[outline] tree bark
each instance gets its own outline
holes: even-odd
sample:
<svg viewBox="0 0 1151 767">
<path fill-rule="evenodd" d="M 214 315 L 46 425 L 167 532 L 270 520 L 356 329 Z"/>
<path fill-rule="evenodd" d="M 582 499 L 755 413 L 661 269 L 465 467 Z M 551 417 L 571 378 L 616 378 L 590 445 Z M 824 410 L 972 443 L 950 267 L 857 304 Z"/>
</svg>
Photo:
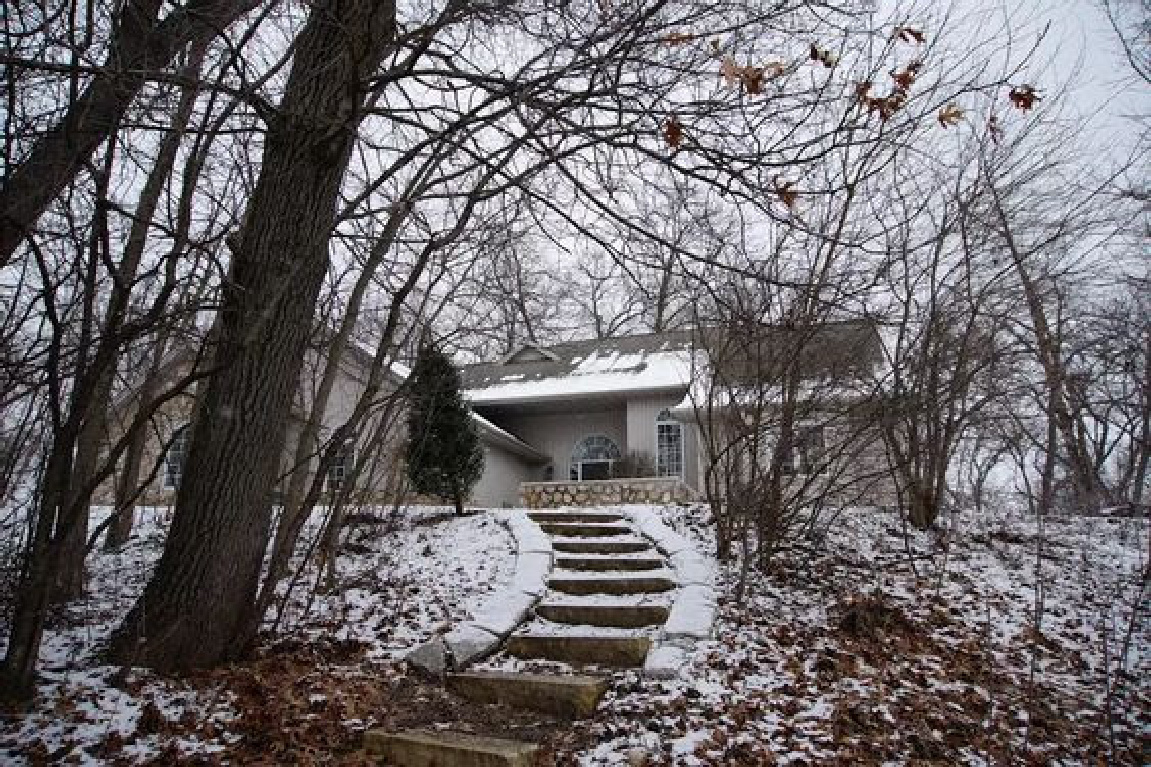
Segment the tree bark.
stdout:
<svg viewBox="0 0 1151 767">
<path fill-rule="evenodd" d="M 120 332 L 128 316 L 130 291 L 139 270 L 152 222 L 164 188 L 174 166 L 179 148 L 191 117 L 199 89 L 194 84 L 200 72 L 210 39 L 205 35 L 194 42 L 187 61 L 180 73 L 191 81 L 181 89 L 180 100 L 169 131 L 161 141 L 156 159 L 139 196 L 127 243 L 118 268 L 118 276 L 104 321 L 99 353 L 94 356 L 99 365 L 88 401 L 89 413 L 78 435 L 67 508 L 77 508 L 77 518 L 69 530 L 69 537 L 64 543 L 57 572 L 56 600 L 63 601 L 77 598 L 83 594 L 84 562 L 87 548 L 88 510 L 100 466 L 99 453 L 107 438 L 108 419 L 115 373 L 120 361 Z"/>
<path fill-rule="evenodd" d="M 295 57 L 278 117 L 269 125 L 261 173 L 252 197 L 223 298 L 214 361 L 223 367 L 209 382 L 193 422 L 187 470 L 178 491 L 171 532 L 153 578 L 110 642 L 111 658 L 164 670 L 212 666 L 237 653 L 237 633 L 250 621 L 270 527 L 272 495 L 279 468 L 289 410 L 298 379 L 318 294 L 329 263 L 328 244 L 336 219 L 336 203 L 358 125 L 363 97 L 359 84 L 376 69 L 394 33 L 395 4 L 368 0 L 330 0 L 314 4 L 296 44 Z"/>
</svg>

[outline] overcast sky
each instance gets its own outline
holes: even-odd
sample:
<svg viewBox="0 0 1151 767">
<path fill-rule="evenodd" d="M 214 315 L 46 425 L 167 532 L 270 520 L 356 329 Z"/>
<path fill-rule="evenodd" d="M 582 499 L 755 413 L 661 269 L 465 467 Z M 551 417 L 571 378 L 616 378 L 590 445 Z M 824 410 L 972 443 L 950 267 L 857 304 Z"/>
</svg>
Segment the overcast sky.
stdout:
<svg viewBox="0 0 1151 767">
<path fill-rule="evenodd" d="M 1151 86 L 1136 77 L 1098 0 L 1013 0 L 1014 4 L 1033 16 L 1037 23 L 1050 22 L 1049 39 L 1044 41 L 1042 60 L 1050 56 L 1051 70 L 1043 75 L 1049 88 L 1075 75 L 1077 66 L 1081 71 L 1072 94 L 1071 107 L 1086 119 L 1100 137 L 1108 137 L 1101 144 L 1116 144 L 1129 149 L 1135 146 L 1137 134 L 1146 133 L 1151 112 Z M 1140 13 L 1139 0 L 1118 0 L 1120 9 L 1126 2 L 1128 13 Z"/>
</svg>

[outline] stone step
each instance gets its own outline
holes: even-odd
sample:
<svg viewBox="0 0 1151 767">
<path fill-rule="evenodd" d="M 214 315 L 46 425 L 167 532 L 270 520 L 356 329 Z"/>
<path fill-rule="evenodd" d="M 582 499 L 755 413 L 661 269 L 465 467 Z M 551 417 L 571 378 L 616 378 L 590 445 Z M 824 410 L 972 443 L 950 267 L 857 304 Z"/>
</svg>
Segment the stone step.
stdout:
<svg viewBox="0 0 1151 767">
<path fill-rule="evenodd" d="M 449 674 L 445 683 L 449 690 L 468 699 L 485 703 L 499 703 L 570 718 L 585 718 L 591 716 L 609 685 L 609 680 L 603 677 L 485 671 Z"/>
<path fill-rule="evenodd" d="M 626 594 L 657 593 L 668 591 L 676 588 L 676 583 L 668 578 L 660 577 L 581 578 L 575 577 L 553 577 L 548 580 L 548 586 L 553 590 L 572 595 L 605 594 L 621 595 Z"/>
<path fill-rule="evenodd" d="M 381 730 L 370 730 L 364 734 L 364 749 L 371 755 L 385 759 L 386 763 L 403 767 L 531 767 L 539 750 L 537 744 L 452 731 L 409 730 L 401 732 L 388 732 Z"/>
<path fill-rule="evenodd" d="M 664 624 L 668 618 L 669 610 L 666 606 L 654 605 L 594 605 L 545 603 L 536 606 L 535 611 L 538 616 L 552 622 L 603 627 L 636 628 Z"/>
<path fill-rule="evenodd" d="M 569 557 L 561 556 L 556 558 L 556 567 L 570 570 L 593 571 L 603 572 L 610 571 L 636 571 L 658 569 L 664 565 L 664 560 L 656 557 L 633 558 L 629 557 Z"/>
<path fill-rule="evenodd" d="M 607 523 L 620 523 L 624 522 L 624 517 L 617 514 L 571 512 L 545 512 L 533 511 L 528 513 L 529 518 L 538 523 L 584 524 Z"/>
<path fill-rule="evenodd" d="M 544 522 L 539 525 L 546 534 L 573 537 L 585 537 L 589 538 L 627 535 L 633 532 L 631 528 L 625 524 L 609 523 L 602 524 L 582 523 L 554 523 Z"/>
<path fill-rule="evenodd" d="M 553 541 L 553 547 L 556 551 L 569 553 L 592 554 L 637 553 L 651 550 L 651 544 L 645 541 L 598 541 L 594 539 L 589 539 L 585 541 Z"/>
<path fill-rule="evenodd" d="M 594 636 L 524 634 L 510 637 L 507 644 L 507 651 L 514 656 L 527 659 L 534 658 L 582 664 L 595 664 L 604 666 L 629 668 L 642 666 L 651 645 L 651 638 L 644 637 Z"/>
</svg>

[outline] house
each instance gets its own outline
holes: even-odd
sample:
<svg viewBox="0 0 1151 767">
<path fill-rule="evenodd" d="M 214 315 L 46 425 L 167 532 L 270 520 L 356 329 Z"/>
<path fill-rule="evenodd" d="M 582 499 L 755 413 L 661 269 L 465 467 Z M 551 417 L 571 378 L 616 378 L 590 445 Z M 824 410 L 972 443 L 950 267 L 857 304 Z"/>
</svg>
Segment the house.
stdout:
<svg viewBox="0 0 1151 767">
<path fill-rule="evenodd" d="M 407 421 L 402 397 L 394 397 L 411 371 L 395 362 L 385 373 L 384 395 L 378 396 L 354 439 L 341 445 L 322 482 L 326 493 L 344 490 L 349 503 L 390 503 L 406 490 L 403 438 Z M 319 449 L 330 441 L 335 430 L 351 416 L 357 403 L 366 390 L 374 353 L 352 342 L 343 355 L 322 416 L 318 442 L 301 468 L 293 465 L 308 413 L 313 409 L 326 358 L 316 347 L 310 348 L 304 358 L 298 386 L 287 425 L 278 492 L 285 490 L 292 471 L 303 471 L 309 485 L 316 475 Z M 195 389 L 190 387 L 167 400 L 149 420 L 139 476 L 137 503 L 149 505 L 171 505 L 183 476 L 195 399 Z M 530 445 L 479 417 L 474 415 L 482 447 L 495 466 L 504 455 L 520 461 L 542 461 L 545 457 Z M 198 362 L 198 350 L 185 345 L 171 352 L 163 362 L 158 391 L 166 391 L 188 376 Z M 124 433 L 139 406 L 139 386 L 128 389 L 112 404 L 114 429 Z M 101 483 L 93 497 L 94 503 L 114 504 L 118 474 Z M 358 463 L 352 487 L 346 485 Z"/>
<path fill-rule="evenodd" d="M 787 489 L 797 498 L 818 495 L 844 502 L 890 503 L 894 491 L 876 424 L 872 395 L 884 364 L 883 346 L 873 322 L 848 321 L 798 328 L 771 327 L 659 333 L 565 343 L 547 347 L 527 345 L 497 362 L 466 366 L 462 372 L 465 394 L 479 418 L 531 447 L 537 454 L 511 453 L 488 441 L 485 446 L 486 469 L 472 499 L 476 504 L 546 506 L 568 504 L 683 501 L 701 498 L 709 486 L 723 496 L 733 478 L 746 483 L 757 473 L 749 469 L 776 458 Z M 731 470 L 719 471 L 725 461 Z"/>
<path fill-rule="evenodd" d="M 470 402 L 485 458 L 485 468 L 470 500 L 473 505 L 493 507 L 685 502 L 702 498 L 708 490 L 722 497 L 741 492 L 771 464 L 792 497 L 828 497 L 843 502 L 889 503 L 893 492 L 871 398 L 884 358 L 878 332 L 872 323 L 855 321 L 796 328 L 769 327 L 656 333 L 562 343 L 550 346 L 525 345 L 499 361 L 464 366 L 461 371 L 465 398 Z M 403 436 L 406 421 L 401 396 L 375 409 L 354 439 L 342 447 L 324 482 L 328 490 L 340 489 L 356 463 L 360 466 L 350 498 L 354 502 L 390 502 L 404 491 Z M 159 467 L 142 494 L 142 503 L 170 503 L 182 475 L 187 446 L 186 429 L 194 396 L 173 399 L 155 418 L 144 465 Z M 372 355 L 354 345 L 343 360 L 322 420 L 321 445 L 348 416 L 366 387 Z M 313 349 L 306 358 L 284 452 L 283 477 L 290 473 L 305 413 L 309 411 L 324 357 Z M 173 381 L 189 369 L 193 359 L 185 354 L 165 367 Z M 396 364 L 388 373 L 388 390 L 399 392 L 408 370 Z M 312 474 L 317 466 L 314 455 L 301 470 Z M 110 484 L 98 498 L 110 502 Z"/>
<path fill-rule="evenodd" d="M 530 459 L 485 449 L 485 471 L 473 497 L 477 504 L 506 505 L 592 502 L 588 492 L 612 486 L 594 484 L 625 476 L 646 481 L 632 483 L 636 490 L 624 496 L 595 495 L 599 500 L 636 501 L 686 500 L 697 496 L 700 480 L 698 447 L 694 430 L 671 413 L 682 402 L 692 380 L 696 355 L 690 333 L 664 333 L 565 343 L 545 348 L 527 345 L 498 362 L 467 366 L 461 371 L 465 393 L 476 415 L 536 449 L 538 456 Z"/>
</svg>

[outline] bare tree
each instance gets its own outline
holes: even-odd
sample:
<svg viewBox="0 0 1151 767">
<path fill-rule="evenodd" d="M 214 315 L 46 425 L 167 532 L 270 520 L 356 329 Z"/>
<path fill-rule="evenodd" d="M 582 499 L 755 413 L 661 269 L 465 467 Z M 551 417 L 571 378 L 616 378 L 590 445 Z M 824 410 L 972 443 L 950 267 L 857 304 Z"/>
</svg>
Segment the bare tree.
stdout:
<svg viewBox="0 0 1151 767">
<path fill-rule="evenodd" d="M 0 266 L 10 262 L 21 242 L 33 232 L 36 220 L 78 174 L 101 144 L 114 134 L 128 108 L 151 77 L 155 77 L 191 40 L 218 33 L 259 4 L 253 0 L 192 0 L 160 18 L 163 3 L 156 0 L 132 0 L 124 4 L 109 22 L 108 55 L 103 65 L 86 74 L 70 66 L 41 60 L 4 57 L 11 89 L 24 72 L 61 71 L 76 79 L 90 73 L 86 87 L 72 98 L 55 125 L 36 139 L 17 164 L 7 164 L 0 204 Z M 91 15 L 87 19 L 87 29 L 76 29 L 76 14 L 69 14 L 71 39 L 91 39 L 96 21 Z M 58 22 L 54 14 L 33 20 L 43 33 Z M 14 159 L 12 147 L 7 148 L 6 160 Z M 70 55 L 79 57 L 81 50 L 72 50 Z"/>
<path fill-rule="evenodd" d="M 360 83 L 373 74 L 395 34 L 394 8 L 366 1 L 315 6 L 296 42 L 293 64 L 279 109 L 286 118 L 274 122 L 268 132 L 261 171 L 232 260 L 213 356 L 223 369 L 208 382 L 193 423 L 187 470 L 178 491 L 172 527 L 154 578 L 112 639 L 112 654 L 123 660 L 161 668 L 192 667 L 214 663 L 239 649 L 237 632 L 250 621 L 270 524 L 270 495 L 278 473 L 279 453 L 318 294 L 329 263 L 328 240 L 336 218 L 336 202 L 360 120 L 365 92 Z M 213 620 L 206 625 L 192 618 L 211 605 Z"/>
</svg>

